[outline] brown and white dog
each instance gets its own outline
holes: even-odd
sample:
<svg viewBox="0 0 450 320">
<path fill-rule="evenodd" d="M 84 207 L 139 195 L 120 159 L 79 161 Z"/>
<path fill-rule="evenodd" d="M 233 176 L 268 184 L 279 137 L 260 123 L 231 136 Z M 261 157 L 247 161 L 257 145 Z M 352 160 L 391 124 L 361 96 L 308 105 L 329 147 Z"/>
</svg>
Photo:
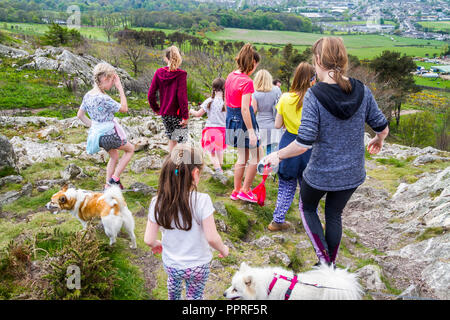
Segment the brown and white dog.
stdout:
<svg viewBox="0 0 450 320">
<path fill-rule="evenodd" d="M 136 248 L 136 238 L 134 232 L 135 223 L 132 214 L 128 208 L 119 186 L 112 186 L 103 193 L 89 191 L 71 188 L 64 186 L 61 190 L 52 196 L 51 201 L 47 203 L 46 208 L 50 210 L 55 214 L 60 210 L 70 211 L 73 216 L 77 217 L 85 229 L 88 221 L 97 218 L 101 219 L 106 234 L 110 239 L 110 245 L 115 244 L 117 235 L 124 226 L 131 239 L 131 248 Z"/>
</svg>

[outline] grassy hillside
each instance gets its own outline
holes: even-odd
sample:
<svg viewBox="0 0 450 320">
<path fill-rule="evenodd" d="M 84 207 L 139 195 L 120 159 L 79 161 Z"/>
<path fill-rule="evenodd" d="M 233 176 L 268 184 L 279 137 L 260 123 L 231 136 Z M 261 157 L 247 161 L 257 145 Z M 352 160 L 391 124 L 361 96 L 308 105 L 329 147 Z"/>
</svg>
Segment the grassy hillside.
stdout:
<svg viewBox="0 0 450 320">
<path fill-rule="evenodd" d="M 444 42 L 440 41 L 407 38 L 387 35 L 340 35 L 344 40 L 350 54 L 356 55 L 361 59 L 370 59 L 386 50 L 401 52 L 413 56 L 420 56 L 424 57 L 426 53 L 431 56 L 435 53 L 439 55 Z M 276 44 L 284 44 L 291 43 L 296 46 L 302 47 L 311 45 L 323 35 L 318 34 L 282 31 L 253 30 L 245 29 L 225 28 L 223 31 L 206 33 L 206 36 L 214 40 L 231 40 L 248 41 L 254 43 L 271 45 Z"/>
</svg>

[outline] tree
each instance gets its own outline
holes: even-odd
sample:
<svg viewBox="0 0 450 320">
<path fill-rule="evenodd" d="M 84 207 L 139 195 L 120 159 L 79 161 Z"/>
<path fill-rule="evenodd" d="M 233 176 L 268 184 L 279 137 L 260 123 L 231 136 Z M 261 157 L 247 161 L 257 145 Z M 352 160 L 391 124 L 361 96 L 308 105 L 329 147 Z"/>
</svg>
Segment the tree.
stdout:
<svg viewBox="0 0 450 320">
<path fill-rule="evenodd" d="M 44 43 L 48 45 L 54 46 L 67 45 L 77 45 L 81 43 L 82 37 L 79 31 L 75 29 L 69 29 L 65 27 L 61 27 L 60 25 L 54 23 L 49 26 L 48 31 L 44 35 Z"/>
<path fill-rule="evenodd" d="M 106 16 L 103 20 L 102 27 L 107 37 L 109 43 L 111 41 L 111 37 L 112 37 L 116 30 L 115 18 L 114 20 L 114 18 L 110 16 Z"/>
<path fill-rule="evenodd" d="M 122 51 L 124 55 L 128 60 L 132 67 L 134 74 L 136 78 L 138 74 L 139 73 L 141 64 L 145 56 L 146 52 L 146 48 L 135 40 L 131 39 L 127 39 L 121 43 Z"/>
<path fill-rule="evenodd" d="M 393 97 L 395 105 L 394 110 L 397 126 L 399 125 L 401 107 L 402 103 L 406 100 L 406 96 L 410 93 L 419 91 L 419 88 L 415 84 L 412 72 L 418 67 L 416 65 L 411 56 L 403 55 L 403 56 L 398 52 L 384 51 L 380 56 L 376 57 L 370 62 L 369 67 L 377 73 L 379 81 L 388 83 L 391 87 L 397 89 Z"/>
</svg>

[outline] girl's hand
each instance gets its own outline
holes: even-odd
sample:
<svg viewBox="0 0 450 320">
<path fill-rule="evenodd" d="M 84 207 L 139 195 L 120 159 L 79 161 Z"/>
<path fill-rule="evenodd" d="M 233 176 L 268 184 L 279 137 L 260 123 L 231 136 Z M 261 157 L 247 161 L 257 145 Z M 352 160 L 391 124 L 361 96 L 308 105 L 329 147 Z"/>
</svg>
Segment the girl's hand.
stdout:
<svg viewBox="0 0 450 320">
<path fill-rule="evenodd" d="M 188 119 L 183 119 L 180 123 L 180 124 L 182 128 L 186 127 L 188 123 Z"/>
<path fill-rule="evenodd" d="M 223 250 L 219 253 L 218 257 L 220 258 L 224 258 L 228 256 L 229 254 L 229 250 L 228 246 L 225 245 Z"/>
<path fill-rule="evenodd" d="M 161 242 L 158 239 L 157 241 L 157 245 L 153 247 L 152 246 L 152 250 L 153 254 L 161 254 L 162 252 L 162 248 L 163 250 Z"/>
<path fill-rule="evenodd" d="M 367 149 L 370 154 L 376 154 L 380 152 L 382 148 L 383 144 L 383 139 L 379 138 L 377 134 L 368 144 Z"/>
<path fill-rule="evenodd" d="M 119 90 L 121 88 L 123 88 L 121 82 L 121 81 L 118 75 L 116 73 L 114 76 L 114 83 L 115 87 Z"/>
</svg>

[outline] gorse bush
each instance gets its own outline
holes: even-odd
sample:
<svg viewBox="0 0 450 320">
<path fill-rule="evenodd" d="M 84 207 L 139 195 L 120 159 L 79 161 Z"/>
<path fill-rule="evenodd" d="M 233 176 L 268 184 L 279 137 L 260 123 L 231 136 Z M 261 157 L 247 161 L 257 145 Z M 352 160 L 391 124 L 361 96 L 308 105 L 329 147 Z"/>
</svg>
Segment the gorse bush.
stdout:
<svg viewBox="0 0 450 320">
<path fill-rule="evenodd" d="M 44 278 L 49 280 L 50 284 L 50 288 L 45 293 L 47 299 L 62 299 L 66 300 L 79 299 L 110 299 L 112 294 L 113 286 L 116 279 L 116 270 L 112 267 L 112 263 L 105 253 L 104 245 L 97 238 L 95 229 L 90 223 L 85 230 L 72 234 L 64 247 L 56 252 L 56 259 L 51 262 L 51 271 Z M 75 266 L 79 268 L 80 272 L 80 289 L 71 289 L 68 285 L 68 267 Z"/>
<path fill-rule="evenodd" d="M 59 46 L 63 45 L 70 46 L 75 46 L 81 44 L 82 40 L 81 34 L 78 30 L 74 29 L 69 29 L 54 23 L 49 26 L 49 30 L 45 34 L 43 38 L 44 44 L 54 46 Z"/>
</svg>

